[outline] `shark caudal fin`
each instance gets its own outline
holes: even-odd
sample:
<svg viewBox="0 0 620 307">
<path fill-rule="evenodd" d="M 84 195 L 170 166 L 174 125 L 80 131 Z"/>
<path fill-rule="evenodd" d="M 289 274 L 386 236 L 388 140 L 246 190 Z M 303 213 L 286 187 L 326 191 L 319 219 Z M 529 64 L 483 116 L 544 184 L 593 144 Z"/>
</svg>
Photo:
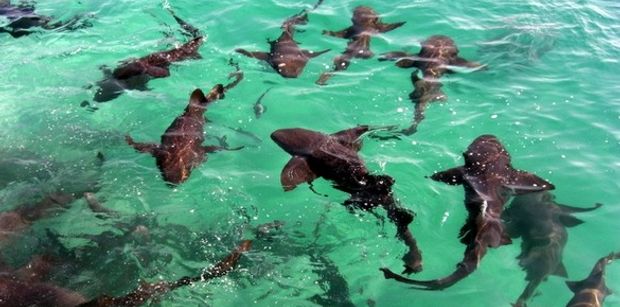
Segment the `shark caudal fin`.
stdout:
<svg viewBox="0 0 620 307">
<path fill-rule="evenodd" d="M 280 176 L 282 186 L 285 191 L 289 191 L 294 189 L 298 185 L 302 183 L 310 183 L 318 177 L 310 168 L 305 158 L 296 156 L 289 160 L 283 169 Z"/>
<path fill-rule="evenodd" d="M 181 27 L 185 33 L 186 34 L 192 38 L 196 38 L 201 37 L 203 36 L 199 30 L 176 15 L 174 11 L 169 7 L 168 6 L 167 10 L 173 17 L 175 20 Z"/>
<path fill-rule="evenodd" d="M 393 272 L 386 268 L 379 269 L 383 272 L 386 279 L 394 279 L 399 282 L 414 285 L 415 289 L 436 291 L 448 288 L 465 278 L 475 271 L 479 262 L 486 253 L 487 247 L 482 244 L 473 244 L 466 249 L 463 260 L 457 265 L 457 269 L 451 274 L 445 277 L 438 279 L 424 281 L 411 279 L 404 277 Z"/>
<path fill-rule="evenodd" d="M 380 271 L 382 271 L 384 275 L 385 279 L 393 279 L 399 282 L 414 285 L 414 289 L 436 291 L 445 289 L 455 284 L 459 281 L 470 275 L 473 270 L 469 270 L 463 266 L 459 266 L 455 272 L 448 276 L 440 279 L 430 280 L 425 281 L 410 279 L 398 274 L 397 274 L 386 268 L 381 268 Z"/>
</svg>

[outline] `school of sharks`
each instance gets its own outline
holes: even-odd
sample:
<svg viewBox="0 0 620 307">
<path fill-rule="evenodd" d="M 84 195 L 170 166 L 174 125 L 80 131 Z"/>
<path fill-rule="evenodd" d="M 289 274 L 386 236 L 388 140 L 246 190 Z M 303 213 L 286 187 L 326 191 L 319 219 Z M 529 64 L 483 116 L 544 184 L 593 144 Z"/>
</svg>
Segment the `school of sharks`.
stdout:
<svg viewBox="0 0 620 307">
<path fill-rule="evenodd" d="M 477 136 L 463 152 L 463 164 L 427 176 L 432 180 L 454 186 L 462 186 L 467 218 L 458 236 L 465 249 L 462 259 L 450 275 L 429 280 L 414 279 L 412 275 L 422 271 L 424 243 L 416 240 L 415 233 L 422 230 L 410 227 L 415 218 L 424 218 L 400 203 L 392 188 L 396 180 L 387 174 L 372 173 L 359 155 L 364 138 L 397 141 L 409 138 L 423 128 L 424 111 L 434 102 L 448 100 L 442 89 L 442 76 L 464 70 L 481 73 L 494 68 L 460 57 L 456 41 L 438 33 L 422 40 L 418 52 L 390 51 L 377 56 L 377 65 L 395 64 L 398 68 L 411 68 L 412 91 L 409 97 L 414 105 L 414 113 L 409 127 L 360 125 L 335 131 L 315 131 L 298 127 L 283 127 L 272 132 L 269 138 L 291 157 L 282 163 L 280 182 L 284 192 L 293 194 L 296 188 L 307 185 L 314 192 L 313 182 L 321 178 L 350 196 L 342 205 L 351 212 L 367 212 L 374 215 L 377 208 L 383 208 L 387 217 L 395 226 L 397 239 L 405 245 L 406 251 L 402 257 L 403 267 L 397 272 L 387 267 L 376 268 L 377 278 L 384 278 L 386 283 L 403 283 L 414 298 L 416 290 L 444 290 L 465 279 L 477 270 L 484 270 L 483 259 L 489 248 L 499 248 L 520 237 L 522 248 L 517 262 L 526 275 L 527 286 L 512 306 L 525 306 L 534 299 L 538 286 L 552 275 L 569 278 L 561 257 L 568 239 L 568 229 L 583 223 L 575 214 L 596 210 L 602 205 L 572 206 L 557 203 L 552 192 L 556 186 L 534 173 L 544 170 L 520 170 L 513 167 L 511 155 L 496 136 L 488 134 Z M 307 63 L 314 58 L 327 55 L 331 50 L 305 50 L 294 39 L 299 26 L 309 23 L 313 10 L 326 3 L 321 0 L 297 14 L 283 18 L 280 35 L 263 51 L 235 50 L 241 56 L 238 64 L 230 60 L 229 84 L 214 84 L 210 90 L 194 89 L 186 106 L 161 135 L 159 142 L 138 140 L 127 133 L 124 142 L 138 153 L 150 154 L 166 185 L 172 188 L 184 183 L 197 168 L 204 167 L 209 153 L 244 154 L 244 145 L 230 146 L 226 137 L 216 137 L 217 144 L 204 145 L 205 113 L 243 81 L 242 63 L 249 58 L 265 62 L 282 78 L 296 78 L 302 74 Z M 253 244 L 270 244 L 269 237 L 286 225 L 284 220 L 258 226 L 254 231 L 255 240 L 239 240 L 238 245 L 214 265 L 191 276 L 169 281 L 142 282 L 128 287 L 125 296 L 112 296 L 104 292 L 94 298 L 54 284 L 45 277 L 58 260 L 49 255 L 35 255 L 24 267 L 13 267 L 0 258 L 0 306 L 137 306 L 157 301 L 176 289 L 223 276 L 234 270 Z M 82 101 L 83 110 L 96 111 L 99 103 L 110 102 L 129 90 L 149 91 L 148 81 L 158 78 L 175 78 L 170 68 L 177 62 L 201 59 L 200 47 L 206 41 L 202 31 L 189 24 L 172 10 L 167 9 L 188 41 L 177 47 L 122 61 L 113 69 L 102 67 L 103 78 L 95 84 L 93 102 Z M 78 199 L 84 199 L 92 212 L 102 219 L 120 218 L 97 199 L 98 187 L 95 180 L 83 185 L 50 192 L 43 198 L 0 212 L 0 247 L 4 249 L 39 220 L 49 217 L 57 208 L 67 208 Z M 370 59 L 376 56 L 371 49 L 372 36 L 406 27 L 405 21 L 386 22 L 373 8 L 359 5 L 353 9 L 350 26 L 338 31 L 325 30 L 320 34 L 347 41 L 340 54 L 333 57 L 333 68 L 317 77 L 316 87 L 338 80 L 355 59 Z M 47 31 L 70 31 L 92 27 L 88 16 L 76 16 L 66 21 L 54 21 L 51 17 L 38 14 L 34 5 L 0 0 L 0 15 L 10 22 L 0 28 L 0 39 L 18 38 Z M 606 296 L 611 294 L 605 283 L 605 266 L 620 257 L 620 252 L 611 250 L 609 254 L 593 260 L 594 266 L 587 277 L 570 276 L 566 290 L 575 293 L 566 306 L 602 306 Z M 332 300 L 314 296 L 310 301 L 323 306 L 353 306 L 347 298 L 346 281 L 333 275 L 338 269 L 334 263 L 321 254 L 319 247 L 304 248 L 288 246 L 288 253 L 306 253 L 323 267 L 316 270 L 326 283 L 340 284 L 341 293 L 331 293 Z M 109 235 L 113 241 L 157 236 L 145 226 L 118 223 L 121 234 Z M 268 110 L 261 102 L 272 88 L 266 88 L 253 106 L 256 119 Z M 88 167 L 98 169 L 106 162 L 105 153 L 99 153 Z M 60 253 L 66 257 L 78 257 L 68 246 Z M 106 243 L 103 237 L 91 237 L 94 242 Z M 50 232 L 49 241 L 59 240 L 58 235 Z"/>
</svg>

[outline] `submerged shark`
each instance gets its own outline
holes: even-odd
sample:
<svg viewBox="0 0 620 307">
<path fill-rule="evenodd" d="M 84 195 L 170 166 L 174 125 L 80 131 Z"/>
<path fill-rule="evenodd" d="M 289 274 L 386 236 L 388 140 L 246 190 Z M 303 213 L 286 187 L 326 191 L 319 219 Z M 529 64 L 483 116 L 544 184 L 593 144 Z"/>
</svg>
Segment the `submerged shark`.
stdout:
<svg viewBox="0 0 620 307">
<path fill-rule="evenodd" d="M 0 0 L 0 16 L 7 18 L 10 24 L 0 27 L 0 33 L 7 33 L 14 38 L 18 38 L 24 36 L 34 33 L 33 28 L 41 28 L 45 30 L 76 30 L 78 29 L 92 26 L 93 25 L 86 21 L 80 22 L 83 18 L 79 15 L 73 17 L 67 21 L 59 21 L 53 22 L 52 17 L 37 14 L 33 5 L 24 3 L 20 3 L 19 5 L 12 5 L 9 0 Z"/>
<path fill-rule="evenodd" d="M 163 281 L 152 283 L 142 283 L 137 289 L 126 295 L 119 297 L 115 297 L 104 295 L 88 301 L 83 295 L 74 291 L 56 286 L 48 282 L 39 281 L 39 277 L 46 271 L 49 271 L 49 264 L 42 258 L 36 258 L 23 269 L 13 272 L 0 271 L 0 304 L 8 302 L 13 306 L 77 306 L 102 307 L 125 306 L 141 306 L 152 300 L 181 287 L 223 276 L 233 270 L 237 264 L 242 254 L 250 250 L 252 244 L 252 240 L 245 240 L 226 257 L 212 267 L 202 272 L 199 276 L 183 277 L 173 282 Z"/>
<path fill-rule="evenodd" d="M 299 128 L 281 129 L 271 133 L 271 139 L 292 156 L 282 171 L 281 176 L 281 183 L 285 191 L 290 191 L 300 184 L 309 183 L 320 177 L 333 182 L 335 188 L 352 195 L 344 204 L 349 210 L 358 209 L 369 211 L 380 206 L 386 210 L 389 218 L 396 224 L 398 237 L 405 242 L 410 251 L 402 258 L 405 262 L 405 273 L 419 272 L 422 267 L 422 258 L 415 239 L 407 227 L 414 219 L 413 213 L 406 209 L 399 206 L 392 194 L 391 188 L 395 180 L 388 175 L 375 175 L 370 173 L 357 153 L 361 148 L 361 136 L 373 130 L 367 126 L 359 126 L 329 135 L 314 131 Z"/>
<path fill-rule="evenodd" d="M 135 90 L 144 91 L 148 90 L 147 84 L 151 79 L 160 78 L 164 78 L 170 76 L 170 70 L 169 68 L 172 63 L 191 59 L 200 59 L 201 57 L 198 51 L 204 40 L 200 31 L 175 15 L 174 11 L 169 11 L 182 28 L 187 35 L 191 37 L 191 40 L 179 46 L 169 50 L 157 52 L 148 55 L 137 59 L 131 59 L 124 61 L 113 70 L 103 67 L 102 68 L 104 79 L 96 83 L 97 87 L 94 98 L 95 102 L 106 102 L 114 99 L 118 97 L 126 90 Z M 89 102 L 82 102 L 83 106 L 89 105 Z"/>
<path fill-rule="evenodd" d="M 243 253 L 249 251 L 252 245 L 252 240 L 244 240 L 230 254 L 212 267 L 206 270 L 198 276 L 190 277 L 183 277 L 176 281 L 172 282 L 162 281 L 154 283 L 143 283 L 134 291 L 122 297 L 113 297 L 105 295 L 94 299 L 88 302 L 78 305 L 81 307 L 97 307 L 120 306 L 139 306 L 148 302 L 149 300 L 154 299 L 181 287 L 190 285 L 197 282 L 203 282 L 226 275 L 234 269 Z"/>
<path fill-rule="evenodd" d="M 286 20 L 282 26 L 283 31 L 279 38 L 274 41 L 268 40 L 270 47 L 270 52 L 249 51 L 239 48 L 234 51 L 246 56 L 267 62 L 277 73 L 286 78 L 296 78 L 302 73 L 307 63 L 310 59 L 321 55 L 329 51 L 329 49 L 321 51 L 315 52 L 299 48 L 298 43 L 294 40 L 295 26 L 307 24 L 307 11 L 305 10 L 300 13 Z M 315 8 L 323 1 L 321 0 L 313 7 Z"/>
<path fill-rule="evenodd" d="M 569 288 L 574 294 L 573 298 L 568 302 L 567 307 L 602 307 L 605 297 L 613 292 L 606 286 L 604 276 L 606 265 L 612 261 L 620 258 L 620 252 L 616 252 L 602 258 L 600 258 L 594 266 L 589 276 L 581 281 L 567 281 L 566 283 Z"/>
<path fill-rule="evenodd" d="M 20 204 L 13 209 L 0 212 L 0 249 L 4 249 L 18 238 L 36 222 L 42 219 L 50 217 L 60 209 L 67 209 L 75 201 L 83 197 L 83 193 L 95 192 L 99 190 L 98 182 L 87 177 L 83 177 L 81 184 L 76 185 L 66 184 L 57 188 L 53 191 L 45 194 L 34 202 L 25 202 Z M 94 166 L 99 167 L 103 164 L 105 158 L 102 153 L 98 153 L 94 162 Z"/>
<path fill-rule="evenodd" d="M 508 208 L 502 214 L 507 232 L 511 238 L 522 237 L 521 252 L 517 258 L 520 265 L 526 273 L 528 284 L 513 306 L 518 307 L 525 307 L 528 300 L 533 296 L 536 289 L 550 274 L 566 278 L 567 272 L 562 260 L 563 251 L 568 239 L 568 233 L 566 228 L 576 226 L 584 222 L 574 217 L 572 213 L 592 211 L 602 205 L 598 204 L 590 208 L 580 208 L 559 204 L 554 201 L 554 196 L 548 191 L 543 192 L 531 193 L 515 197 Z"/>
<path fill-rule="evenodd" d="M 351 59 L 356 58 L 368 59 L 372 57 L 373 53 L 370 49 L 370 41 L 373 35 L 380 33 L 384 33 L 395 29 L 405 24 L 405 22 L 400 22 L 388 24 L 382 22 L 377 14 L 372 8 L 364 6 L 359 6 L 354 9 L 351 20 L 353 25 L 341 31 L 330 31 L 324 30 L 323 34 L 335 37 L 342 38 L 349 40 L 346 50 L 339 56 L 333 59 L 334 71 L 342 71 L 348 68 Z M 334 72 L 324 72 L 316 82 L 318 85 L 325 85 Z"/>
<path fill-rule="evenodd" d="M 460 233 L 461 241 L 466 247 L 463 260 L 457 265 L 457 269 L 447 277 L 426 281 L 414 280 L 403 277 L 385 268 L 381 269 L 386 279 L 394 279 L 400 282 L 416 285 L 419 289 L 432 290 L 441 290 L 451 286 L 471 274 L 479 265 L 489 247 L 498 247 L 512 242 L 504 227 L 501 216 L 505 203 L 511 195 L 517 195 L 555 189 L 552 184 L 533 174 L 523 171 L 517 170 L 512 167 L 510 155 L 496 137 L 491 135 L 482 135 L 475 139 L 463 154 L 465 165 L 436 173 L 430 178 L 452 185 L 462 185 L 465 191 L 465 206 L 468 212 L 468 218 Z"/>
<path fill-rule="evenodd" d="M 475 68 L 479 68 L 486 67 L 478 63 L 468 61 L 462 58 L 458 55 L 459 51 L 455 43 L 450 37 L 442 35 L 434 35 L 421 42 L 421 50 L 415 55 L 404 52 L 390 52 L 382 55 L 379 60 L 396 60 L 396 66 L 403 68 L 409 68 L 413 67 L 422 71 L 423 78 L 419 78 L 417 70 L 411 73 L 411 80 L 415 90 L 410 94 L 410 98 L 415 105 L 415 109 L 414 118 L 411 126 L 401 132 L 406 135 L 411 135 L 417 131 L 417 127 L 424 118 L 424 111 L 429 103 L 434 101 L 445 100 L 446 96 L 441 90 L 442 85 L 439 80 L 445 73 L 454 73 L 456 67 Z"/>
<path fill-rule="evenodd" d="M 189 178 L 191 171 L 206 159 L 207 154 L 222 150 L 238 150 L 243 147 L 229 148 L 222 138 L 219 146 L 203 146 L 205 121 L 204 114 L 208 105 L 213 102 L 224 97 L 224 93 L 238 84 L 244 78 L 241 71 L 231 74 L 237 79 L 227 85 L 218 84 L 205 96 L 201 89 L 197 89 L 192 93 L 188 104 L 183 113 L 175 119 L 162 135 L 160 144 L 135 142 L 128 134 L 125 141 L 136 150 L 143 153 L 149 153 L 155 157 L 164 180 L 170 184 L 180 184 Z"/>
</svg>

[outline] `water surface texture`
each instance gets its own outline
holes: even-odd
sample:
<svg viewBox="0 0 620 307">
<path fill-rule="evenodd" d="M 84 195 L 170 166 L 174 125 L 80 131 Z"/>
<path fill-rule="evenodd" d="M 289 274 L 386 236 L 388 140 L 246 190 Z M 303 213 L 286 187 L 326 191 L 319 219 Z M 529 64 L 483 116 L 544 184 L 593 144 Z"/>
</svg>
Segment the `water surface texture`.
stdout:
<svg viewBox="0 0 620 307">
<path fill-rule="evenodd" d="M 445 34 L 455 39 L 462 57 L 488 65 L 488 70 L 447 75 L 442 78 L 447 101 L 430 105 L 417 133 L 399 140 L 366 140 L 360 154 L 372 172 L 390 174 L 396 181 L 393 191 L 402 204 L 418 214 L 410 228 L 417 237 L 424 256 L 424 271 L 413 277 L 428 279 L 446 276 L 462 258 L 464 247 L 456 238 L 466 216 L 462 189 L 425 178 L 436 171 L 463 164 L 461 153 L 480 134 L 496 134 L 511 153 L 515 168 L 527 170 L 555 183 L 557 202 L 576 206 L 605 205 L 598 210 L 576 215 L 586 223 L 570 229 L 564 259 L 570 280 L 584 279 L 597 259 L 619 249 L 620 178 L 620 7 L 616 1 L 489 1 L 326 1 L 309 15 L 309 21 L 295 37 L 305 50 L 333 50 L 310 61 L 300 78 L 284 80 L 267 65 L 234 52 L 234 48 L 267 51 L 266 39 L 277 39 L 283 20 L 314 5 L 313 0 L 157 1 L 138 0 L 94 1 L 49 0 L 36 3 L 36 12 L 62 19 L 85 13 L 94 26 L 73 31 L 42 31 L 17 39 L 0 33 L 0 210 L 4 211 L 53 191 L 98 182 L 97 198 L 107 207 L 120 213 L 119 217 L 98 219 L 82 199 L 38 222 L 0 252 L 9 264 L 21 266 L 33 255 L 52 251 L 68 259 L 54 270 L 52 282 L 92 298 L 103 293 L 124 295 L 140 281 L 172 280 L 195 273 L 217 261 L 243 239 L 256 238 L 255 227 L 278 219 L 286 224 L 273 236 L 255 240 L 253 249 L 241 260 L 239 269 L 222 278 L 175 291 L 154 304 L 164 306 L 351 306 L 509 306 L 527 285 L 517 261 L 521 241 L 489 251 L 476 272 L 453 287 L 437 292 L 416 290 L 382 277 L 379 267 L 401 270 L 404 245 L 394 237 L 395 226 L 366 213 L 348 213 L 340 204 L 348 197 L 321 178 L 314 183 L 319 196 L 303 185 L 286 194 L 281 188 L 278 175 L 290 156 L 269 139 L 270 133 L 279 128 L 301 127 L 330 133 L 362 124 L 408 126 L 412 117 L 410 71 L 376 59 L 380 53 L 396 50 L 418 53 L 420 41 L 433 34 Z M 156 141 L 176 116 L 183 111 L 193 90 L 227 82 L 230 57 L 239 62 L 246 79 L 207 109 L 206 144 L 217 144 L 216 136 L 226 136 L 230 146 L 246 146 L 242 151 L 212 153 L 184 184 L 172 189 L 163 182 L 152 156 L 135 152 L 122 139 L 127 132 L 140 141 Z M 150 81 L 151 92 L 130 91 L 92 111 L 79 105 L 84 100 L 92 101 L 101 66 L 114 67 L 122 60 L 161 50 L 186 42 L 172 16 L 164 9 L 169 6 L 207 37 L 199 52 L 203 58 L 172 64 L 170 77 Z M 335 75 L 325 87 L 314 83 L 321 73 L 331 68 L 332 59 L 345 49 L 346 40 L 321 35 L 321 31 L 348 28 L 354 6 L 371 5 L 387 23 L 406 21 L 404 26 L 371 39 L 372 60 L 354 59 L 347 71 Z M 563 279 L 553 275 L 541 285 L 530 306 L 564 306 L 572 296 Z M 620 293 L 620 264 L 611 264 L 607 273 L 608 288 Z M 258 120 L 251 109 L 261 93 L 272 88 L 262 101 L 267 110 Z M 141 225 L 149 229 L 149 235 L 124 235 L 124 230 Z M 609 295 L 605 306 L 620 306 L 620 295 Z M 95 160 L 99 151 L 106 157 L 101 167 Z M 256 138 L 237 131 L 250 131 Z"/>
</svg>

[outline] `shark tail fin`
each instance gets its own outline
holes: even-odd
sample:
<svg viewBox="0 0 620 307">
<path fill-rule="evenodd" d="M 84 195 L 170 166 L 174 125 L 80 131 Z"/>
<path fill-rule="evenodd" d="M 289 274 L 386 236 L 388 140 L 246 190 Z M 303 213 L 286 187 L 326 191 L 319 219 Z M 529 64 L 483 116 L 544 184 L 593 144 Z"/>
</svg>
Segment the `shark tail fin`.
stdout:
<svg viewBox="0 0 620 307">
<path fill-rule="evenodd" d="M 168 12 L 172 15 L 175 20 L 181 27 L 186 34 L 193 38 L 197 38 L 202 37 L 202 35 L 200 31 L 196 28 L 179 17 L 176 14 L 171 8 L 167 8 Z"/>
</svg>

